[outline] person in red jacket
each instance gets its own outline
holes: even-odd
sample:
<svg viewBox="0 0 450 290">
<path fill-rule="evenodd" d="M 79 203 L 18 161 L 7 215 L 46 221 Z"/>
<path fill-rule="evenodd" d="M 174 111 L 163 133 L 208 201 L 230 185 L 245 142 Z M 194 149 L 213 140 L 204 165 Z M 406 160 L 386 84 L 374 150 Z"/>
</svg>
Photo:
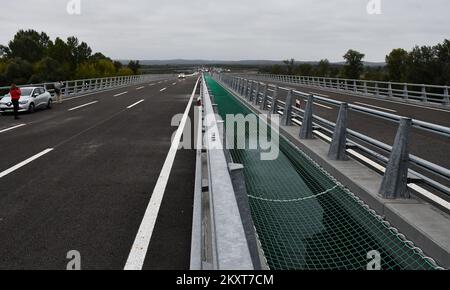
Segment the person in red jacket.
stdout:
<svg viewBox="0 0 450 290">
<path fill-rule="evenodd" d="M 13 83 L 11 86 L 10 92 L 11 99 L 14 109 L 14 115 L 15 119 L 20 119 L 18 116 L 19 106 L 19 102 L 21 95 L 21 90 Z"/>
</svg>

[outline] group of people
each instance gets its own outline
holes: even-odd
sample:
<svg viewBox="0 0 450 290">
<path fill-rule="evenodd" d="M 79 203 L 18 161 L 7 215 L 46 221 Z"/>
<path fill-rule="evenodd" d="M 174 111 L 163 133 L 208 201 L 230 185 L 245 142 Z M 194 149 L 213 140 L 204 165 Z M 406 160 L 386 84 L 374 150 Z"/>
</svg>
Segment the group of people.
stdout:
<svg viewBox="0 0 450 290">
<path fill-rule="evenodd" d="M 19 112 L 19 101 L 21 97 L 21 91 L 19 87 L 17 87 L 17 85 L 13 83 L 11 86 L 9 93 L 11 98 L 12 106 L 13 104 L 14 117 L 16 120 L 20 119 L 18 112 Z M 62 103 L 62 98 L 61 91 L 63 86 L 63 82 L 59 80 L 59 82 L 54 83 L 54 90 L 57 104 L 58 103 Z"/>
</svg>

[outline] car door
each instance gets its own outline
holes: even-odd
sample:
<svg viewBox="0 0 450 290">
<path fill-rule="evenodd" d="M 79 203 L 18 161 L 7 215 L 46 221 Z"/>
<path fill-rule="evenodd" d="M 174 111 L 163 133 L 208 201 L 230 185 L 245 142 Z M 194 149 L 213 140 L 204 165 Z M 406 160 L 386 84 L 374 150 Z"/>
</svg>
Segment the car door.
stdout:
<svg viewBox="0 0 450 290">
<path fill-rule="evenodd" d="M 34 90 L 38 93 L 36 94 L 38 94 L 36 98 L 36 107 L 42 107 L 46 105 L 44 91 L 42 88 L 38 88 Z"/>
</svg>

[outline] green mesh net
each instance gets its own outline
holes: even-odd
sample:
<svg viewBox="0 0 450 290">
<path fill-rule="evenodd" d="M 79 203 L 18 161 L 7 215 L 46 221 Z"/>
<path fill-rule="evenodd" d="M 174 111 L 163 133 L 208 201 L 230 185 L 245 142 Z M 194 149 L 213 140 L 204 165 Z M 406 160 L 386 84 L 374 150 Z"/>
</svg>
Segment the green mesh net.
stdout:
<svg viewBox="0 0 450 290">
<path fill-rule="evenodd" d="M 381 256 L 381 270 L 400 270 L 435 269 L 436 265 L 417 248 L 371 210 L 362 202 L 325 172 L 301 151 L 284 138 L 280 136 L 280 155 L 275 161 L 261 161 L 260 150 L 230 150 L 234 162 L 243 164 L 252 215 L 261 245 L 270 268 L 276 270 L 298 269 L 303 270 L 328 270 L 333 269 L 356 270 L 365 270 L 370 260 L 367 253 L 377 251 Z M 213 95 L 221 116 L 226 121 L 226 114 L 253 114 L 250 110 L 231 95 L 212 78 L 206 77 L 208 86 Z M 258 132 L 251 132 L 246 128 L 247 140 L 258 138 Z"/>
</svg>

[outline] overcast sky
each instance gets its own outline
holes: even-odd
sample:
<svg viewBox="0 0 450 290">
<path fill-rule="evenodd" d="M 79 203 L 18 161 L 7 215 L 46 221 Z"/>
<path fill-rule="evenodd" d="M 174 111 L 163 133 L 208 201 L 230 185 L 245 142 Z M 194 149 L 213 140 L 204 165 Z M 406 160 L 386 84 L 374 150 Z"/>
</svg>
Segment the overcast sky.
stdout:
<svg viewBox="0 0 450 290">
<path fill-rule="evenodd" d="M 410 49 L 415 45 L 436 44 L 450 37 L 450 0 L 381 0 L 382 15 L 368 15 L 366 7 L 370 0 L 147 0 L 74 0 L 81 2 L 81 15 L 68 15 L 66 8 L 68 0 L 2 0 L 0 18 L 0 44 L 6 44 L 19 29 L 33 29 L 46 32 L 53 38 L 59 36 L 64 38 L 73 35 L 88 43 L 93 49 L 116 59 L 172 59 L 176 58 L 229 60 L 258 59 L 278 60 L 292 57 L 298 60 L 318 60 L 325 58 L 335 61 L 342 61 L 342 56 L 350 47 L 366 54 L 366 61 L 384 61 L 384 57 L 392 48 L 399 47 Z"/>
</svg>

